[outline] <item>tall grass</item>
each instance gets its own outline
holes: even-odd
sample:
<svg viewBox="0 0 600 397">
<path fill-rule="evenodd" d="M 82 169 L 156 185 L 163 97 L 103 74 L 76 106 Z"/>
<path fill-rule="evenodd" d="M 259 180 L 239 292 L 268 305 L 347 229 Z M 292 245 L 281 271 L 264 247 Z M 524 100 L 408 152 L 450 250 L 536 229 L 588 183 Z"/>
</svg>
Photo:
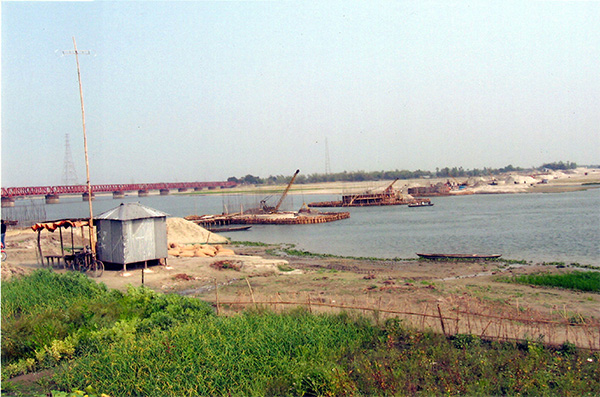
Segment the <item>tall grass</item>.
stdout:
<svg viewBox="0 0 600 397">
<path fill-rule="evenodd" d="M 71 305 L 73 301 L 82 298 L 97 298 L 107 293 L 106 285 L 95 283 L 79 272 L 70 272 L 60 275 L 50 270 L 38 270 L 29 276 L 2 283 L 2 297 L 1 308 L 3 321 L 24 312 L 30 313 L 47 308 L 65 308 Z"/>
<path fill-rule="evenodd" d="M 164 332 L 155 332 L 111 345 L 96 354 L 86 356 L 66 366 L 54 380 L 64 388 L 83 388 L 92 378 L 96 388 L 110 394 L 151 396 L 182 395 L 321 395 L 325 393 L 340 394 L 350 381 L 343 368 L 338 364 L 342 357 L 367 345 L 378 331 L 362 320 L 355 321 L 344 315 L 332 316 L 313 316 L 301 310 L 281 315 L 268 312 L 252 312 L 233 317 L 206 317 L 200 321 L 176 326 Z"/>
<path fill-rule="evenodd" d="M 210 395 L 259 396 L 342 395 L 514 395 L 600 395 L 600 353 L 579 350 L 567 343 L 557 350 L 533 342 L 511 343 L 486 342 L 470 335 L 458 335 L 450 339 L 438 334 L 418 332 L 405 327 L 400 320 L 393 319 L 378 327 L 362 317 L 354 317 L 344 313 L 337 315 L 313 315 L 300 308 L 280 315 L 264 310 L 248 311 L 232 317 L 217 317 L 210 306 L 196 299 L 157 293 L 145 288 L 130 288 L 126 294 L 106 290 L 79 276 L 44 272 L 2 285 L 10 291 L 1 302 L 14 309 L 2 325 L 3 388 L 7 386 L 6 379 L 21 371 L 34 371 L 53 366 L 55 387 L 67 391 L 91 388 L 115 396 L 163 396 Z M 61 293 L 43 287 L 47 282 L 62 289 Z M 17 340 L 30 349 L 18 350 Z"/>
<path fill-rule="evenodd" d="M 562 274 L 555 274 L 545 273 L 521 275 L 510 278 L 501 278 L 502 281 L 524 284 L 545 286 L 569 289 L 587 292 L 600 292 L 600 272 L 592 271 L 583 272 L 579 271 L 573 271 L 573 272 Z"/>
<path fill-rule="evenodd" d="M 62 274 L 47 270 L 39 270 L 29 276 L 3 283 L 2 288 L 2 341 L 1 352 L 3 368 L 3 374 L 8 376 L 44 367 L 59 361 L 64 355 L 54 350 L 68 339 L 66 351 L 73 349 L 77 352 L 97 350 L 99 340 L 106 342 L 110 340 L 109 335 L 121 334 L 128 323 L 135 324 L 135 329 L 140 332 L 148 332 L 154 329 L 164 330 L 173 324 L 185 321 L 192 321 L 212 313 L 212 309 L 207 303 L 174 295 L 158 294 L 146 288 L 130 288 L 126 295 L 115 290 L 109 291 L 104 284 L 98 284 L 80 273 L 70 272 Z M 53 348 L 54 360 L 47 361 L 43 352 Z M 16 368 L 11 372 L 6 373 L 5 368 Z M 33 359 L 38 360 L 34 364 L 30 363 Z"/>
</svg>

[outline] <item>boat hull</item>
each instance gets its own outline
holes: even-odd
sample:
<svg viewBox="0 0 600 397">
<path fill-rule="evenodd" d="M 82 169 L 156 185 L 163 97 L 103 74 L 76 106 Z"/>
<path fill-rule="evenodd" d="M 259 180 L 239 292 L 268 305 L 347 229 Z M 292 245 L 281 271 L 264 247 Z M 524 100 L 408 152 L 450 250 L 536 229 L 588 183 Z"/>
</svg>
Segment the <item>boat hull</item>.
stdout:
<svg viewBox="0 0 600 397">
<path fill-rule="evenodd" d="M 451 259 L 465 260 L 466 259 L 493 259 L 501 257 L 501 254 L 433 254 L 417 253 L 418 256 L 424 259 L 436 260 Z"/>
</svg>

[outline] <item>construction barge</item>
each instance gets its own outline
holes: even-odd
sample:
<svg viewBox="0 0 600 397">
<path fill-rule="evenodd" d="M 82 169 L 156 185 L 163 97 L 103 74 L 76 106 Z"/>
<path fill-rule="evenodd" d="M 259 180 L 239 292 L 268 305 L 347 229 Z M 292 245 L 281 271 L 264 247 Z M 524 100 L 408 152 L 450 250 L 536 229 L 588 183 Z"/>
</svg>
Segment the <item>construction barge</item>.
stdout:
<svg viewBox="0 0 600 397">
<path fill-rule="evenodd" d="M 234 214 L 225 213 L 218 215 L 191 215 L 184 218 L 193 222 L 209 230 L 230 225 L 250 225 L 259 224 L 282 225 L 315 224 L 330 222 L 350 218 L 350 212 L 321 212 L 310 209 L 308 205 L 304 204 L 299 211 L 280 211 L 279 209 L 290 188 L 299 172 L 297 169 L 292 178 L 275 206 L 269 206 L 266 199 L 261 200 L 259 208 L 250 209 L 244 212 L 232 213 Z"/>
<path fill-rule="evenodd" d="M 398 179 L 397 179 L 380 192 L 374 192 L 368 191 L 363 193 L 349 194 L 342 195 L 342 200 L 338 201 L 334 201 L 314 202 L 309 204 L 310 207 L 352 207 L 375 206 L 400 205 L 407 205 L 417 203 L 416 199 L 410 195 L 405 195 L 400 192 L 393 189 L 393 186 Z M 418 202 L 426 201 L 430 203 L 429 199 L 420 199 Z"/>
<path fill-rule="evenodd" d="M 214 228 L 217 226 L 224 226 L 236 224 L 245 225 L 265 224 L 276 225 L 318 224 L 346 219 L 350 217 L 349 212 L 313 212 L 309 213 L 298 211 L 300 212 L 280 212 L 276 214 L 235 214 L 213 215 L 191 215 L 184 218 L 208 229 Z"/>
</svg>

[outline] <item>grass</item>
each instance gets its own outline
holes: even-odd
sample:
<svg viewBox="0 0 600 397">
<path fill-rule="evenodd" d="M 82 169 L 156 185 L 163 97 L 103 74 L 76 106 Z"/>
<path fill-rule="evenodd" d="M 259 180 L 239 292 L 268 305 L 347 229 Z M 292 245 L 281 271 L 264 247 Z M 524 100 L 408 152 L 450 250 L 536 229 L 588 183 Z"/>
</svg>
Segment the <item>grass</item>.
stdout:
<svg viewBox="0 0 600 397">
<path fill-rule="evenodd" d="M 233 245 L 248 246 L 265 247 L 270 245 L 265 243 L 260 242 L 242 241 L 231 241 L 232 246 Z"/>
<path fill-rule="evenodd" d="M 17 384 L 6 380 L 18 373 L 52 368 L 52 379 L 39 387 L 39 395 L 55 391 L 96 390 L 114 396 L 166 396 L 213 395 L 254 396 L 383 395 L 600 395 L 600 354 L 578 349 L 569 342 L 557 349 L 531 341 L 512 343 L 489 342 L 470 335 L 457 335 L 449 339 L 439 334 L 415 331 L 405 327 L 400 320 L 392 319 L 378 325 L 363 317 L 343 313 L 335 315 L 313 315 L 302 309 L 294 309 L 279 315 L 260 308 L 229 317 L 215 315 L 211 307 L 197 299 L 157 293 L 143 287 L 131 288 L 125 294 L 94 286 L 85 277 L 42 271 L 18 280 L 3 283 L 3 307 L 18 308 L 2 314 L 2 348 L 3 396 L 24 393 Z M 8 336 L 33 346 L 33 350 L 4 349 Z M 42 342 L 31 329 L 46 329 L 46 337 Z M 46 283 L 62 287 L 60 293 L 45 287 Z M 64 329 L 58 329 L 55 323 L 68 324 Z"/>
<path fill-rule="evenodd" d="M 591 271 L 585 272 L 577 271 L 573 271 L 568 273 L 560 274 L 540 273 L 515 276 L 511 278 L 502 277 L 498 279 L 501 281 L 523 284 L 562 288 L 579 291 L 600 293 L 600 272 Z"/>
</svg>

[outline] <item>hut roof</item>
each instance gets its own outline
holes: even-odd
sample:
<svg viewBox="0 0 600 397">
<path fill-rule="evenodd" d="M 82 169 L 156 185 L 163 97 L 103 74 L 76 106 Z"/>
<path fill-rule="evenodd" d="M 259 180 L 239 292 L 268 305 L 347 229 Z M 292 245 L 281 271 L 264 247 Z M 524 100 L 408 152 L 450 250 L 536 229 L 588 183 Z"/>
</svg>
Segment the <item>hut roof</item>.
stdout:
<svg viewBox="0 0 600 397">
<path fill-rule="evenodd" d="M 130 220 L 152 218 L 165 217 L 169 215 L 158 210 L 142 205 L 139 203 L 121 203 L 121 205 L 105 212 L 95 217 L 95 219 L 114 220 L 118 220 L 125 221 Z"/>
</svg>

